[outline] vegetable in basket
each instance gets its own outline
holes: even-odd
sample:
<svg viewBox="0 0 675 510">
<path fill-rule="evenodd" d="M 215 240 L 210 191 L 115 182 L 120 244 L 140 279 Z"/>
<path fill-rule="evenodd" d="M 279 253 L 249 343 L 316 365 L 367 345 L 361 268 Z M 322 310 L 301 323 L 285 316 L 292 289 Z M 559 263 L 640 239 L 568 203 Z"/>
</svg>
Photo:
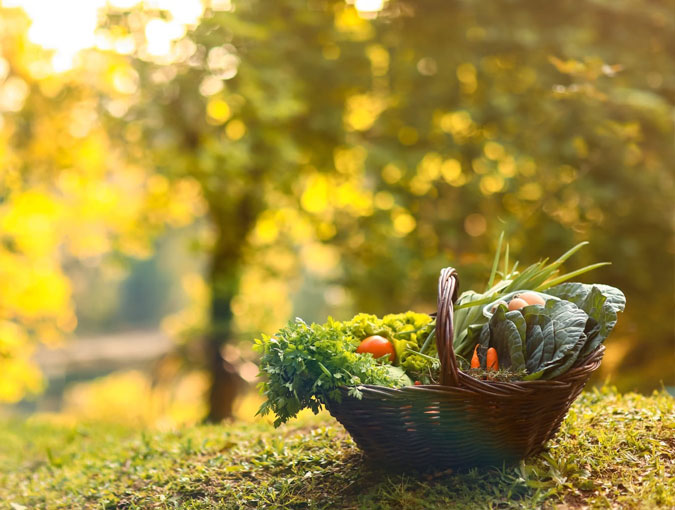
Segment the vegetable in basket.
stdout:
<svg viewBox="0 0 675 510">
<path fill-rule="evenodd" d="M 374 358 L 378 359 L 387 357 L 389 361 L 393 363 L 396 359 L 394 347 L 390 341 L 379 335 L 372 335 L 361 341 L 356 351 L 358 353 L 368 353 L 372 354 Z"/>
<path fill-rule="evenodd" d="M 549 265 L 545 259 L 518 272 L 518 262 L 509 268 L 507 244 L 501 281 L 495 284 L 502 242 L 500 238 L 487 289 L 482 295 L 470 290 L 460 294 L 454 308 L 454 351 L 461 368 L 471 376 L 497 381 L 551 379 L 582 363 L 604 340 L 617 322 L 617 314 L 625 307 L 625 297 L 619 290 L 606 285 L 570 283 L 566 280 L 606 264 L 595 264 L 558 276 L 559 266 L 586 243 L 580 243 Z M 260 371 L 267 378 L 258 386 L 266 399 L 258 413 L 264 415 L 271 412 L 276 415 L 275 426 L 283 423 L 306 407 L 317 413 L 323 404 L 341 399 L 341 389 L 348 388 L 349 396 L 361 398 L 360 385 L 376 385 L 394 388 L 422 384 L 438 384 L 440 363 L 437 355 L 435 337 L 435 318 L 425 314 L 407 312 L 379 317 L 362 313 L 347 321 L 341 322 L 330 319 L 324 324 L 307 324 L 298 318 L 272 336 L 256 340 L 254 348 L 261 354 Z"/>
<path fill-rule="evenodd" d="M 467 334 L 470 342 L 485 349 L 495 347 L 502 367 L 516 373 L 525 372 L 524 380 L 549 379 L 559 376 L 581 361 L 602 343 L 617 322 L 617 313 L 624 309 L 626 299 L 619 290 L 605 285 L 590 285 L 578 283 L 566 283 L 547 289 L 545 305 L 534 304 L 514 309 L 499 301 L 494 305 L 485 307 L 491 314 L 489 321 L 481 326 L 477 325 L 469 326 Z"/>
<path fill-rule="evenodd" d="M 594 269 L 607 265 L 607 261 L 586 266 L 574 271 L 560 275 L 558 273 L 563 263 L 589 242 L 583 242 L 578 244 L 551 263 L 546 259 L 533 264 L 521 271 L 518 270 L 518 261 L 509 268 L 509 247 L 507 243 L 503 261 L 502 280 L 495 284 L 495 280 L 501 260 L 503 233 L 500 237 L 486 291 L 481 294 L 471 290 L 463 292 L 459 297 L 455 305 L 454 320 L 454 350 L 459 359 L 466 359 L 470 357 L 475 344 L 469 337 L 469 328 L 484 324 L 488 321 L 483 312 L 483 306 L 510 297 L 517 293 L 527 296 L 527 291 L 534 292 L 540 295 L 546 293 L 548 289 Z"/>
<path fill-rule="evenodd" d="M 276 416 L 275 425 L 279 425 L 296 415 L 300 410 L 308 408 L 316 413 L 329 399 L 340 400 L 339 386 L 350 386 L 350 395 L 359 396 L 358 385 L 373 384 L 391 387 L 413 386 L 413 380 L 418 380 L 426 384 L 431 383 L 429 372 L 438 364 L 435 345 L 427 345 L 427 354 L 423 356 L 415 353 L 421 350 L 433 327 L 433 318 L 425 314 L 409 312 L 379 318 L 373 315 L 359 314 L 349 321 L 340 322 L 330 319 L 324 324 L 309 325 L 300 319 L 293 321 L 272 336 L 265 336 L 256 340 L 254 347 L 260 354 L 260 371 L 267 379 L 258 386 L 266 399 L 258 413 L 263 415 L 273 412 Z M 358 353 L 357 350 L 362 340 L 377 335 L 390 340 L 395 352 L 396 366 L 378 359 L 371 353 Z"/>
</svg>

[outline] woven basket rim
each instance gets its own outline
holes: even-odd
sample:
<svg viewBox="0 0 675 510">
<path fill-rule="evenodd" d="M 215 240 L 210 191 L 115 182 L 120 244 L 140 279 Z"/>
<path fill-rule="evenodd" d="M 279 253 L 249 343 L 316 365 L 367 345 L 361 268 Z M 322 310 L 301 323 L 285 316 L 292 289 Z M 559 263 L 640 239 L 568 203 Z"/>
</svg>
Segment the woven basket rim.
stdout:
<svg viewBox="0 0 675 510">
<path fill-rule="evenodd" d="M 459 390 L 469 391 L 496 392 L 502 397 L 511 394 L 517 395 L 537 390 L 552 389 L 566 389 L 578 379 L 586 376 L 597 369 L 600 365 L 605 350 L 605 346 L 601 344 L 584 359 L 582 363 L 578 364 L 559 376 L 551 379 L 503 381 L 480 380 L 458 369 L 459 385 L 428 384 L 412 385 L 396 388 L 373 384 L 362 384 L 354 386 L 348 386 L 344 385 L 339 387 L 343 392 L 347 392 L 352 388 L 372 390 L 390 395 L 424 391 L 455 392 Z"/>
<path fill-rule="evenodd" d="M 601 344 L 581 361 L 564 373 L 551 379 L 500 381 L 478 379 L 460 370 L 454 354 L 453 337 L 454 324 L 452 318 L 454 301 L 458 298 L 458 278 L 454 268 L 446 268 L 441 271 L 439 282 L 439 306 L 435 314 L 437 322 L 437 345 L 441 364 L 441 383 L 413 385 L 396 388 L 374 384 L 362 384 L 354 386 L 343 385 L 338 387 L 344 397 L 353 388 L 388 397 L 419 396 L 423 394 L 456 392 L 477 393 L 502 398 L 529 396 L 544 391 L 568 391 L 582 379 L 586 379 L 600 366 L 606 346 Z M 441 327 L 438 322 L 444 322 L 445 327 Z"/>
</svg>

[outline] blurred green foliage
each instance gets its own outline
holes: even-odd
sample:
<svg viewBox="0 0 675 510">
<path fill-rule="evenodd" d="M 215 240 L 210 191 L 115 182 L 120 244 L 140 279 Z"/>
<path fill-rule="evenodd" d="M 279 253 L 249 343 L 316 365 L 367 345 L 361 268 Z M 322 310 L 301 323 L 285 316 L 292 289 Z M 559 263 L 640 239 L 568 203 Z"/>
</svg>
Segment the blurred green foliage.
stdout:
<svg viewBox="0 0 675 510">
<path fill-rule="evenodd" d="M 210 290 L 209 321 L 205 353 L 215 382 L 210 396 L 213 419 L 229 414 L 228 407 L 213 411 L 217 403 L 231 398 L 234 377 L 223 372 L 219 352 L 233 338 L 247 339 L 262 328 L 270 333 L 297 311 L 344 316 L 357 312 L 433 311 L 439 269 L 450 264 L 459 269 L 462 288 L 483 287 L 498 233 L 505 230 L 513 256 L 524 263 L 561 253 L 575 242 L 588 239 L 592 245 L 574 258 L 574 265 L 606 260 L 613 264 L 583 278 L 622 288 L 629 304 L 609 345 L 604 366 L 622 388 L 675 384 L 672 363 L 674 290 L 672 213 L 675 194 L 673 174 L 674 36 L 673 2 L 517 1 L 498 3 L 430 0 L 386 2 L 382 11 L 367 16 L 341 0 L 279 0 L 224 3 L 222 8 L 206 8 L 202 21 L 160 56 L 149 53 L 145 28 L 152 19 L 171 16 L 161 11 L 111 8 L 98 34 L 105 39 L 134 41 L 130 55 L 91 49 L 83 58 L 84 66 L 72 87 L 97 97 L 93 110 L 104 128 L 111 155 L 153 174 L 148 190 L 177 188 L 190 203 L 204 203 L 210 230 L 199 241 L 212 258 L 207 278 Z M 65 107 L 63 95 L 30 90 L 34 115 Z M 151 233 L 173 200 L 156 202 L 147 214 Z M 27 121 L 23 137 L 38 137 Z M 294 308 L 292 296 L 306 297 Z"/>
</svg>

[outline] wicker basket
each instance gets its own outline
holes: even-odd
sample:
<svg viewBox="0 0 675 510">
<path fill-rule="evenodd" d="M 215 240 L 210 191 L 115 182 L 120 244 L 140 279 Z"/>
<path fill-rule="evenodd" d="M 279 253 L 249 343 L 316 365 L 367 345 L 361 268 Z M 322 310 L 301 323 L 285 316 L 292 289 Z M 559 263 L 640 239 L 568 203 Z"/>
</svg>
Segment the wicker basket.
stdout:
<svg viewBox="0 0 675 510">
<path fill-rule="evenodd" d="M 328 410 L 346 429 L 369 459 L 384 467 L 395 470 L 464 468 L 476 466 L 511 464 L 542 450 L 546 442 L 555 435 L 570 406 L 582 390 L 589 377 L 600 365 L 604 350 L 602 345 L 576 366 L 557 378 L 550 380 L 506 382 L 482 381 L 459 371 L 453 349 L 453 304 L 457 297 L 458 283 L 456 271 L 451 267 L 441 271 L 436 324 L 436 340 L 441 366 L 441 385 L 414 386 L 395 389 L 372 385 L 359 386 L 364 397 L 358 399 L 348 395 L 348 388 L 343 388 L 342 402 L 330 401 L 327 406 Z"/>
</svg>

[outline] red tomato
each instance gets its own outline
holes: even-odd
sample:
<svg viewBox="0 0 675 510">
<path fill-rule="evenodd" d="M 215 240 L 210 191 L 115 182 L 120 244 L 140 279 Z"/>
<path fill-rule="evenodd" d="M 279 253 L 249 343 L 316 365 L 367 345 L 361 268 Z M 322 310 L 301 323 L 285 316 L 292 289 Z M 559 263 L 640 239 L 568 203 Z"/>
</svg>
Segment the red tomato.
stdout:
<svg viewBox="0 0 675 510">
<path fill-rule="evenodd" d="M 394 363 L 395 357 L 395 351 L 393 346 L 390 341 L 383 337 L 378 335 L 373 335 L 362 340 L 356 352 L 359 353 L 371 353 L 376 358 L 380 358 L 389 354 L 389 360 Z"/>
</svg>

